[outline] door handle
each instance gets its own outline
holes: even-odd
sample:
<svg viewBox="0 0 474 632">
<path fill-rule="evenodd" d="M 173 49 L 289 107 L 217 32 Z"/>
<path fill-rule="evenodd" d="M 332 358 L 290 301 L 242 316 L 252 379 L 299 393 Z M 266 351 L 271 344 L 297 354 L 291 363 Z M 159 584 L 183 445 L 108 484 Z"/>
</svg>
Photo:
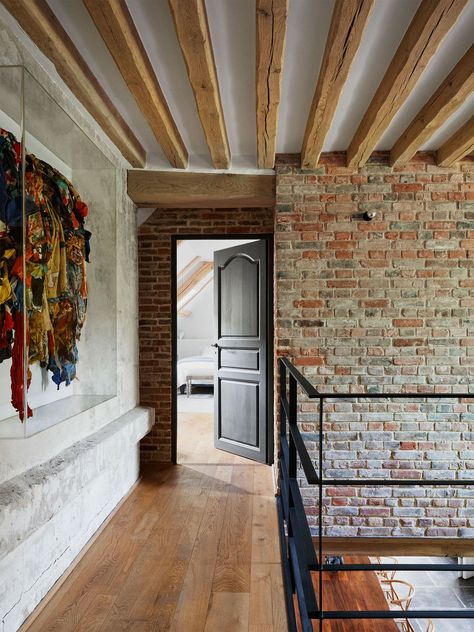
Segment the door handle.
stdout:
<svg viewBox="0 0 474 632">
<path fill-rule="evenodd" d="M 212 347 L 219 348 L 219 345 L 216 343 L 215 343 L 211 345 Z"/>
</svg>

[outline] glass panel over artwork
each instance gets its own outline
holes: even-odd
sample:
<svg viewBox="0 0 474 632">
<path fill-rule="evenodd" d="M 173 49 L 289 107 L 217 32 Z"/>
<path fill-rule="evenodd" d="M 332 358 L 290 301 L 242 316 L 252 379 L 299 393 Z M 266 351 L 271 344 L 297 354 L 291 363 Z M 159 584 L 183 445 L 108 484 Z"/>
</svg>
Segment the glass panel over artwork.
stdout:
<svg viewBox="0 0 474 632">
<path fill-rule="evenodd" d="M 108 400 L 116 395 L 117 369 L 116 284 L 116 168 L 44 88 L 22 67 L 0 67 L 0 126 L 1 130 L 0 167 L 1 190 L 0 223 L 0 258 L 3 272 L 0 299 L 0 438 L 27 437 Z"/>
</svg>

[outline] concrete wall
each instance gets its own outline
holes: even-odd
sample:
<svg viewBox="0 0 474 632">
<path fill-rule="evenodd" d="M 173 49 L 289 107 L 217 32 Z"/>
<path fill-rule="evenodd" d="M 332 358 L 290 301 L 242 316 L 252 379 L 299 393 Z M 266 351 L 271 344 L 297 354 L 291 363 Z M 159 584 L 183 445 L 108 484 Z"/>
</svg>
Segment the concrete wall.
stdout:
<svg viewBox="0 0 474 632">
<path fill-rule="evenodd" d="M 297 156 L 282 157 L 277 167 L 277 204 L 275 217 L 276 353 L 290 357 L 316 387 L 327 392 L 373 393 L 416 392 L 441 393 L 474 392 L 474 192 L 474 161 L 468 160 L 449 168 L 436 167 L 433 154 L 420 154 L 407 166 L 390 168 L 387 154 L 380 153 L 360 170 L 346 169 L 343 154 L 324 155 L 321 166 L 312 171 L 300 169 Z M 387 400 L 328 400 L 325 413 L 325 473 L 331 478 L 392 478 L 400 480 L 474 478 L 474 405 L 456 400 Z M 329 487 L 324 508 L 324 523 L 329 534 L 356 536 L 474 536 L 474 489 L 465 488 L 375 488 Z M 317 407 L 303 401 L 300 419 L 316 461 Z M 316 528 L 318 510 L 314 490 L 302 489 L 311 524 Z M 364 222 L 362 213 L 375 210 L 376 218 Z"/>
<path fill-rule="evenodd" d="M 137 250 L 135 209 L 126 195 L 126 163 L 111 143 L 58 77 L 53 67 L 28 39 L 4 9 L 0 6 L 0 64 L 24 64 L 116 167 L 115 203 L 116 213 L 116 325 L 117 334 L 116 395 L 110 399 L 27 439 L 0 439 L 0 632 L 13 632 L 34 608 L 137 478 L 139 470 L 138 443 L 151 427 L 152 419 L 149 410 L 138 407 Z M 100 248 L 100 238 L 93 245 Z"/>
</svg>

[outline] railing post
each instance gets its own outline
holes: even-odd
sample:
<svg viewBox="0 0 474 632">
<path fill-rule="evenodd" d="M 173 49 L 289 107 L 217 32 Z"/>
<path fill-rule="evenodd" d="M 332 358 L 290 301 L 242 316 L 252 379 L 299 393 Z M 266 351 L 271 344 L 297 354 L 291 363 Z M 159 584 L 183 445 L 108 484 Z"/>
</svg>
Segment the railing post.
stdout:
<svg viewBox="0 0 474 632">
<path fill-rule="evenodd" d="M 279 464 L 280 474 L 280 487 L 284 491 L 284 495 L 280 494 L 281 500 L 281 508 L 282 512 L 281 519 L 286 522 L 287 532 L 288 537 L 281 535 L 282 543 L 281 541 L 282 550 L 286 558 L 288 578 L 291 588 L 291 593 L 294 594 L 296 590 L 295 581 L 291 559 L 291 553 L 288 538 L 292 536 L 292 531 L 290 521 L 284 519 L 289 516 L 289 508 L 292 504 L 291 493 L 289 482 L 289 472 L 290 468 L 289 461 L 283 458 L 282 449 L 281 445 L 283 440 L 288 440 L 288 446 L 290 440 L 287 436 L 287 428 L 288 424 L 287 413 L 283 401 L 288 401 L 287 388 L 287 370 L 285 365 L 280 358 L 279 363 L 280 377 L 279 384 L 280 420 L 280 440 L 279 444 L 280 460 Z M 292 618 L 291 613 L 292 605 L 287 604 L 290 619 Z M 290 624 L 290 630 L 296 629 L 296 621 L 292 629 Z M 283 468 L 285 468 L 286 478 L 283 474 Z M 284 527 L 282 523 L 281 528 L 284 534 Z M 289 449 L 288 456 L 291 453 Z M 286 503 L 283 499 L 286 498 Z"/>
<path fill-rule="evenodd" d="M 288 409 L 289 413 L 288 424 L 290 426 L 296 423 L 297 407 L 297 384 L 294 376 L 290 374 L 289 377 Z M 289 430 L 288 435 L 289 456 L 288 465 L 288 483 L 289 483 L 291 478 L 296 479 L 297 463 L 297 451 L 292 434 Z M 292 494 L 291 485 L 288 484 L 288 500 L 289 509 L 295 506 Z M 292 522 L 290 519 L 287 524 L 288 537 L 293 539 L 294 535 Z M 293 567 L 291 564 L 292 588 L 294 594 L 296 591 L 296 579 L 293 571 Z"/>
<path fill-rule="evenodd" d="M 319 504 L 318 513 L 319 517 L 318 546 L 319 576 L 319 594 L 318 598 L 320 619 L 319 628 L 320 632 L 323 632 L 323 546 L 323 431 L 324 409 L 324 398 L 320 397 L 319 400 L 319 481 L 318 486 Z"/>
<path fill-rule="evenodd" d="M 280 434 L 286 437 L 287 423 L 286 416 L 282 401 L 282 399 L 286 399 L 287 394 L 286 377 L 286 367 L 280 359 L 279 363 L 280 377 L 280 400 L 279 398 L 280 406 Z"/>
<path fill-rule="evenodd" d="M 289 425 L 296 425 L 297 421 L 297 382 L 293 375 L 290 374 L 289 381 Z M 291 431 L 288 438 L 289 440 L 289 478 L 296 478 L 297 470 L 297 451 Z"/>
</svg>

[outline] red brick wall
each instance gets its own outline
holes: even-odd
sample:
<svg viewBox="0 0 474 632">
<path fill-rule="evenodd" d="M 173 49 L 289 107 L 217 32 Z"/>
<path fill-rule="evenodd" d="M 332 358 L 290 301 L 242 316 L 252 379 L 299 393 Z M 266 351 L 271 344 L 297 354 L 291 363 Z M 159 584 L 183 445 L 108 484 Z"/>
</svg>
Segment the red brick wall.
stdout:
<svg viewBox="0 0 474 632">
<path fill-rule="evenodd" d="M 202 234 L 202 236 L 243 234 L 251 236 L 264 233 L 273 233 L 274 223 L 274 209 L 193 209 L 187 210 L 157 209 L 139 230 L 139 290 L 140 382 L 141 404 L 155 408 L 156 414 L 156 423 L 152 431 L 142 442 L 142 455 L 145 460 L 167 462 L 171 461 L 171 376 L 172 372 L 171 359 L 171 235 L 179 235 Z"/>
<path fill-rule="evenodd" d="M 294 157 L 282 157 L 277 167 L 277 198 L 275 239 L 276 311 L 276 348 L 278 354 L 290 356 L 316 386 L 324 385 L 324 390 L 363 392 L 425 391 L 436 392 L 474 391 L 474 162 L 466 162 L 453 168 L 438 168 L 428 153 L 402 168 L 390 168 L 384 154 L 356 172 L 343 167 L 343 155 L 332 154 L 314 171 L 300 170 Z M 326 421 L 326 471 L 332 477 L 365 476 L 408 478 L 456 477 L 459 465 L 474 479 L 474 406 L 446 400 L 424 403 L 419 401 L 344 401 L 328 403 Z M 332 535 L 474 535 L 474 490 L 352 489 L 333 488 L 327 492 L 324 521 Z M 309 404 L 302 405 L 301 417 L 309 445 L 313 439 L 315 411 Z M 303 489 L 308 512 L 315 527 L 316 504 L 312 490 Z M 372 222 L 362 221 L 361 213 L 373 210 L 378 214 Z"/>
</svg>

